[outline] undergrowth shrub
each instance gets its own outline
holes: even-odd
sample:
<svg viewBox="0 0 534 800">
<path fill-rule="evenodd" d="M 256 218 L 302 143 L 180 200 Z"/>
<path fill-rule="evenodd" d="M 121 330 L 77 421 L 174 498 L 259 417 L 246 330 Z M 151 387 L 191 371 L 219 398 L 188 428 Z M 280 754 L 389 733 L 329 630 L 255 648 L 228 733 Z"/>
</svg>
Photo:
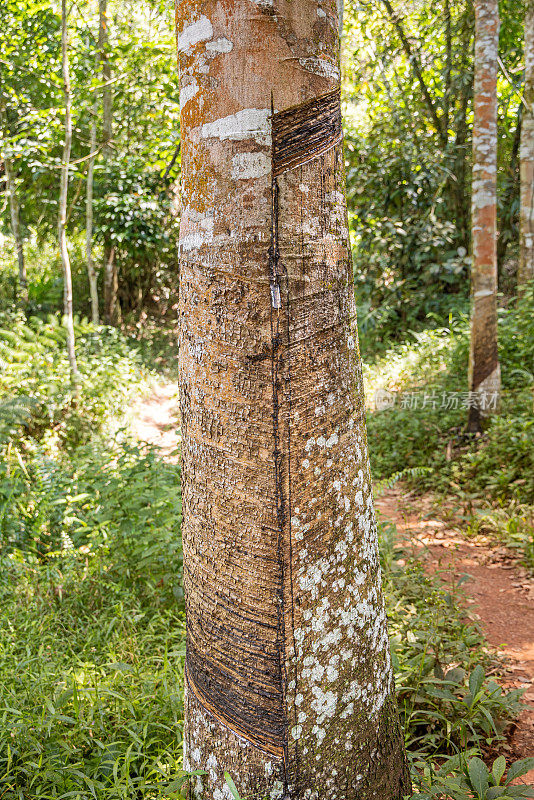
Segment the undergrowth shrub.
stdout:
<svg viewBox="0 0 534 800">
<path fill-rule="evenodd" d="M 81 382 L 79 399 L 73 396 L 66 350 L 66 331 L 58 317 L 50 316 L 45 320 L 33 316 L 27 321 L 22 314 L 0 314 L 0 444 L 19 435 L 39 439 L 52 433 L 58 439 L 61 446 L 71 447 L 87 441 L 103 426 L 106 420 L 120 413 L 132 391 L 139 391 L 139 386 L 150 373 L 143 366 L 136 347 L 114 328 L 101 326 L 97 328 L 84 321 L 76 321 L 75 328 L 77 358 Z"/>
</svg>

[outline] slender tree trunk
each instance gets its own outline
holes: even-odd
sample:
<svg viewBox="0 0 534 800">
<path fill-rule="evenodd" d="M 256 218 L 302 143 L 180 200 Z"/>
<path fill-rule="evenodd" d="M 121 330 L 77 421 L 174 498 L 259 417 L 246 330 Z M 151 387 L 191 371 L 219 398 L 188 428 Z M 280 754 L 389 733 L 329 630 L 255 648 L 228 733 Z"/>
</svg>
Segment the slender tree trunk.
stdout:
<svg viewBox="0 0 534 800">
<path fill-rule="evenodd" d="M 498 0 L 475 0 L 475 77 L 474 100 L 473 152 L 472 225 L 473 256 L 471 278 L 471 324 L 469 374 L 470 405 L 468 419 L 468 429 L 473 432 L 480 430 L 483 418 L 488 416 L 497 407 L 500 390 L 500 369 L 497 344 L 497 303 L 496 200 L 497 140 L 497 84 L 499 23 Z"/>
<path fill-rule="evenodd" d="M 102 120 L 102 152 L 104 160 L 109 160 L 111 153 L 113 110 L 113 104 L 112 89 L 110 84 L 111 78 L 111 66 L 107 49 L 109 40 L 107 14 L 107 0 L 99 0 L 99 14 L 104 21 L 103 26 L 101 47 L 102 59 L 102 78 L 104 86 L 102 96 L 103 113 Z M 104 254 L 103 259 L 104 277 L 104 318 L 107 324 L 117 324 L 118 320 L 117 297 L 117 288 L 118 278 L 115 254 L 115 250 L 109 237 L 104 236 Z"/>
<path fill-rule="evenodd" d="M 511 150 L 506 191 L 502 203 L 503 210 L 499 226 L 499 233 L 497 243 L 497 258 L 499 274 L 502 279 L 504 266 L 508 245 L 512 238 L 513 227 L 516 222 L 516 214 L 514 211 L 514 199 L 517 193 L 519 180 L 519 175 L 518 162 L 520 154 L 520 145 L 522 128 L 523 108 L 521 103 L 518 108 L 517 119 L 517 123 Z"/>
<path fill-rule="evenodd" d="M 424 78 L 420 61 L 417 55 L 413 50 L 408 37 L 405 32 L 399 12 L 394 9 L 390 0 L 382 0 L 396 30 L 406 55 L 414 74 L 420 85 L 423 97 L 434 125 L 442 146 L 447 148 L 448 140 L 447 130 L 444 124 L 444 118 L 439 115 L 437 109 L 436 105 L 430 94 L 429 90 Z"/>
<path fill-rule="evenodd" d="M 98 93 L 96 93 L 92 111 L 92 119 L 90 139 L 90 157 L 88 165 L 86 196 L 86 256 L 91 300 L 92 320 L 95 325 L 99 325 L 98 285 L 92 250 L 93 244 L 93 203 L 94 167 L 97 136 L 97 121 L 100 102 Z M 96 74 L 98 74 L 100 64 L 105 58 L 104 48 L 106 39 L 106 6 L 107 0 L 99 0 L 99 25 L 98 44 L 96 58 Z M 108 87 L 103 87 L 104 94 L 108 91 Z"/>
<path fill-rule="evenodd" d="M 72 140 L 71 93 L 68 56 L 67 15 L 66 0 L 62 0 L 61 37 L 63 86 L 65 102 L 65 139 L 61 167 L 58 224 L 59 245 L 63 272 L 64 290 L 64 322 L 67 332 L 67 350 L 72 382 L 77 391 L 79 384 L 79 378 L 75 350 L 71 269 L 66 234 L 67 203 L 68 197 L 68 181 L 71 145 Z"/>
<path fill-rule="evenodd" d="M 521 137 L 520 168 L 521 194 L 520 203 L 520 255 L 517 284 L 519 292 L 526 283 L 534 278 L 534 2 L 529 0 L 525 18 L 524 50 L 525 54 L 525 84 L 524 95 L 526 109 L 524 107 Z"/>
<path fill-rule="evenodd" d="M 472 96 L 472 81 L 463 86 L 460 101 L 460 108 L 454 144 L 454 157 L 453 168 L 454 180 L 450 180 L 451 191 L 455 207 L 456 225 L 459 232 L 459 240 L 467 252 L 470 243 L 469 222 L 469 202 L 466 191 L 467 179 L 467 163 L 466 152 L 468 148 L 467 140 L 468 134 L 467 114 L 470 100 Z"/>
<path fill-rule="evenodd" d="M 98 280 L 93 257 L 93 195 L 94 173 L 94 156 L 91 156 L 88 164 L 86 194 L 86 258 L 90 292 L 92 321 L 94 325 L 99 325 L 98 286 Z M 93 103 L 93 118 L 91 126 L 90 143 L 90 152 L 95 153 L 97 134 L 97 124 L 98 102 Z"/>
<path fill-rule="evenodd" d="M 120 315 L 120 308 L 117 301 L 118 289 L 118 275 L 116 267 L 115 254 L 115 247 L 112 245 L 107 252 L 107 261 L 105 262 L 104 281 L 104 294 L 106 302 L 106 320 L 107 324 L 119 324 L 121 320 Z"/>
<path fill-rule="evenodd" d="M 470 63 L 470 48 L 472 36 L 472 9 L 468 3 L 464 13 L 460 36 L 463 48 L 463 56 L 458 68 L 458 72 L 462 77 L 461 89 L 459 93 L 458 104 L 458 112 L 455 116 L 455 136 L 453 146 L 453 176 L 450 183 L 459 242 L 468 251 L 470 247 L 471 238 L 470 225 L 470 194 L 467 187 L 469 169 L 471 157 L 468 153 L 469 146 L 468 141 L 469 132 L 468 119 L 469 106 L 473 96 L 473 72 Z M 455 104 L 451 99 L 451 114 Z"/>
<path fill-rule="evenodd" d="M 25 304 L 28 300 L 28 289 L 26 268 L 24 258 L 23 240 L 20 228 L 20 211 L 17 193 L 16 180 L 13 165 L 11 159 L 6 152 L 4 147 L 3 157 L 6 181 L 9 197 L 11 229 L 14 240 L 17 255 L 18 271 L 18 295 Z M 7 123 L 5 111 L 1 111 L 2 123 L 7 134 Z"/>
<path fill-rule="evenodd" d="M 444 122 L 444 129 L 448 132 L 450 121 L 451 93 L 452 63 L 452 28 L 450 0 L 444 0 L 445 33 L 446 43 L 445 82 L 444 112 L 443 116 Z"/>
<path fill-rule="evenodd" d="M 222 772 L 228 769 L 242 797 L 296 800 L 393 800 L 410 792 L 396 704 L 382 592 L 365 427 L 365 416 L 348 235 L 341 125 L 338 20 L 335 0 L 322 4 L 320 16 L 312 0 L 237 1 L 223 8 L 217 0 L 205 0 L 201 7 L 185 0 L 176 7 L 181 81 L 182 185 L 180 301 L 180 369 L 183 433 L 184 556 L 187 621 L 185 768 L 207 770 L 189 788 L 195 800 L 230 797 Z"/>
</svg>

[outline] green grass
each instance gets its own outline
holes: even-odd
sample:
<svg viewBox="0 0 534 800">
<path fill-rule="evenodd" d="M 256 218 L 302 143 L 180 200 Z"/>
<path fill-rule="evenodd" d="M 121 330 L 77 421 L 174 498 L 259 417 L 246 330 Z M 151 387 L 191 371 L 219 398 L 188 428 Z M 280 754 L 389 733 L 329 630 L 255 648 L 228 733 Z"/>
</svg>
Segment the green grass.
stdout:
<svg viewBox="0 0 534 800">
<path fill-rule="evenodd" d="M 165 788 L 181 765 L 183 616 L 179 605 L 175 608 L 144 602 L 135 591 L 128 591 L 127 582 L 110 576 L 107 558 L 92 554 L 86 559 L 78 555 L 44 564 L 27 559 L 10 558 L 2 562 L 0 642 L 0 794 L 6 798 L 105 798 L 164 797 Z"/>
</svg>

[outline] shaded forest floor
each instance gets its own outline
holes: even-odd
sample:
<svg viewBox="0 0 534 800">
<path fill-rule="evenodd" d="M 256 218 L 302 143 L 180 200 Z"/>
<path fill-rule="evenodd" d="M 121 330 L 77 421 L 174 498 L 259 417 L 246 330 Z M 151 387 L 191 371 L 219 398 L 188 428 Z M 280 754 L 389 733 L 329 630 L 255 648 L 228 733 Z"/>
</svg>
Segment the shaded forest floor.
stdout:
<svg viewBox="0 0 534 800">
<path fill-rule="evenodd" d="M 478 620 L 481 629 L 490 646 L 501 655 L 502 664 L 495 668 L 496 677 L 505 689 L 524 689 L 523 701 L 533 706 L 523 712 L 511 729 L 507 744 L 498 746 L 512 760 L 534 755 L 534 579 L 512 551 L 484 535 L 470 535 L 463 520 L 458 518 L 454 497 L 450 503 L 435 499 L 429 494 L 416 494 L 398 485 L 381 493 L 376 502 L 380 518 L 395 525 L 398 541 L 410 550 L 413 556 L 423 562 L 426 570 L 439 573 L 443 581 L 452 585 L 462 584 L 465 597 L 466 613 Z M 149 395 L 138 400 L 132 408 L 130 418 L 133 433 L 141 441 L 156 447 L 165 459 L 175 460 L 179 444 L 178 421 L 178 388 L 176 383 L 163 383 L 155 387 Z M 534 769 L 517 782 L 534 784 Z"/>
</svg>

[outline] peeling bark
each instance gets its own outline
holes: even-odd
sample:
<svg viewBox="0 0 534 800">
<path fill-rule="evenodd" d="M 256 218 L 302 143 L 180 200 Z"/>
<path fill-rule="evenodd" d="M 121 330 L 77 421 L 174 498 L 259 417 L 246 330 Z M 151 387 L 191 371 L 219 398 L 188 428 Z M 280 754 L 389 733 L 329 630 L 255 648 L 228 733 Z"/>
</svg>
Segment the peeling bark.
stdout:
<svg viewBox="0 0 534 800">
<path fill-rule="evenodd" d="M 525 56 L 525 85 L 524 94 L 525 106 L 523 113 L 520 154 L 520 177 L 521 185 L 520 208 L 520 255 L 517 281 L 519 292 L 526 283 L 534 278 L 534 2 L 530 1 L 527 6 L 525 21 L 524 48 Z"/>
<path fill-rule="evenodd" d="M 177 5 L 182 145 L 182 207 L 180 223 L 180 361 L 184 519 L 184 575 L 188 626 L 186 667 L 187 685 L 184 765 L 207 771 L 190 786 L 190 798 L 221 800 L 230 796 L 222 774 L 228 769 L 242 796 L 290 800 L 400 798 L 410 791 L 396 706 L 381 585 L 369 465 L 349 247 L 339 101 L 339 44 L 337 3 L 306 0 L 184 0 Z"/>
<path fill-rule="evenodd" d="M 469 385 L 472 401 L 469 411 L 468 428 L 473 432 L 480 429 L 482 419 L 491 412 L 500 392 L 500 370 L 497 345 L 497 306 L 496 301 L 497 283 L 496 218 L 497 126 L 497 87 L 499 23 L 498 0 L 475 0 L 475 75 L 474 98 L 472 210 L 472 230 L 473 252 L 471 278 L 471 325 L 469 371 Z"/>
</svg>

